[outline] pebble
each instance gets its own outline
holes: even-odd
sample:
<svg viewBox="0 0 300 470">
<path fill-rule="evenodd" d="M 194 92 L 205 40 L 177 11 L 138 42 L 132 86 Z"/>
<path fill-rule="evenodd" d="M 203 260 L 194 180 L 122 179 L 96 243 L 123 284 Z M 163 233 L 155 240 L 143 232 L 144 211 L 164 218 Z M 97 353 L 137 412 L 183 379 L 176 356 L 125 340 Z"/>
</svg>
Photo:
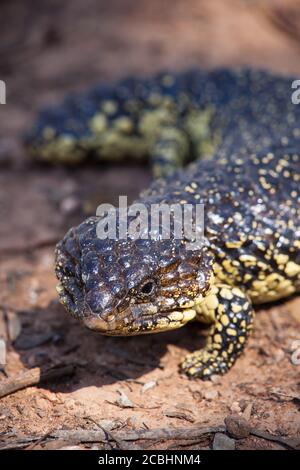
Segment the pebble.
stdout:
<svg viewBox="0 0 300 470">
<path fill-rule="evenodd" d="M 229 437 L 222 433 L 216 433 L 214 438 L 213 445 L 213 450 L 235 450 L 235 441 Z"/>
<path fill-rule="evenodd" d="M 99 421 L 99 425 L 103 428 L 108 431 L 111 431 L 115 429 L 120 428 L 123 424 L 120 420 L 116 420 L 102 419 L 103 420 Z"/>
<path fill-rule="evenodd" d="M 18 315 L 14 312 L 10 312 L 8 315 L 8 333 L 10 341 L 13 342 L 17 339 L 21 332 L 21 323 Z"/>
<path fill-rule="evenodd" d="M 211 382 L 213 382 L 215 384 L 220 384 L 222 381 L 222 377 L 219 375 L 212 375 L 210 378 Z"/>
<path fill-rule="evenodd" d="M 243 415 L 244 419 L 248 420 L 246 421 L 250 420 L 252 412 L 253 406 L 252 402 L 251 404 L 250 402 L 243 410 Z"/>
<path fill-rule="evenodd" d="M 58 397 L 58 394 L 53 393 L 48 390 L 43 390 L 41 393 L 41 397 L 50 402 L 51 403 L 59 403 L 60 401 Z"/>
<path fill-rule="evenodd" d="M 34 400 L 35 404 L 38 409 L 39 410 L 48 411 L 49 409 L 49 405 L 46 399 L 37 396 L 33 398 L 35 399 Z"/>
<path fill-rule="evenodd" d="M 244 411 L 248 405 L 247 401 L 244 399 L 242 399 L 238 401 L 239 405 L 239 406 L 242 412 L 244 412 Z"/>
<path fill-rule="evenodd" d="M 0 416 L 0 420 L 3 420 L 8 418 L 12 419 L 12 415 L 10 410 L 8 409 L 2 409 L 0 413 L 1 413 Z"/>
<path fill-rule="evenodd" d="M 284 359 L 285 355 L 284 351 L 281 349 L 276 349 L 274 353 L 274 362 L 277 363 L 281 362 Z"/>
<path fill-rule="evenodd" d="M 137 429 L 138 427 L 138 420 L 136 416 L 132 416 L 130 417 L 126 420 L 126 424 L 133 429 Z"/>
<path fill-rule="evenodd" d="M 242 439 L 248 437 L 250 433 L 251 428 L 249 424 L 246 420 L 246 419 L 240 416 L 236 415 L 229 415 L 224 420 L 228 434 L 232 437 L 236 438 L 237 439 Z"/>
<path fill-rule="evenodd" d="M 132 402 L 127 396 L 124 392 L 120 391 L 120 397 L 116 400 L 116 404 L 122 408 L 134 408 L 135 406 Z"/>
<path fill-rule="evenodd" d="M 80 208 L 80 201 L 77 197 L 71 196 L 69 196 L 64 199 L 63 200 L 60 205 L 60 210 L 62 214 L 66 215 L 70 215 L 76 213 Z"/>
<path fill-rule="evenodd" d="M 6 347 L 6 343 L 4 339 L 0 338 L 0 369 L 1 367 L 6 365 L 6 354 L 7 352 Z"/>
<path fill-rule="evenodd" d="M 230 407 L 230 411 L 233 413 L 237 414 L 241 412 L 241 408 L 239 402 L 236 401 L 232 403 Z"/>
<path fill-rule="evenodd" d="M 146 392 L 150 389 L 156 386 L 157 384 L 158 383 L 154 380 L 150 381 L 144 384 L 141 390 L 141 394 L 145 393 Z"/>
</svg>

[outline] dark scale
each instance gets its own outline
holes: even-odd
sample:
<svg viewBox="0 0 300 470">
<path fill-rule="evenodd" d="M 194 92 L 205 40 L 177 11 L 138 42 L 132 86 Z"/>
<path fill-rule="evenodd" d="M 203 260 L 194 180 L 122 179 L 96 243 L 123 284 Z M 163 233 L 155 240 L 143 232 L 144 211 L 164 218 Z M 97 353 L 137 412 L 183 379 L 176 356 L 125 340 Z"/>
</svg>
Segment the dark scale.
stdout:
<svg viewBox="0 0 300 470">
<path fill-rule="evenodd" d="M 152 203 L 205 204 L 205 243 L 196 250 L 188 250 L 186 240 L 177 240 L 171 235 L 170 240 L 99 240 L 96 235 L 97 217 L 91 218 L 71 230 L 57 246 L 56 269 L 60 299 L 68 311 L 90 328 L 108 335 L 128 335 L 163 331 L 180 327 L 193 319 L 213 325 L 206 348 L 186 356 L 180 368 L 190 376 L 208 378 L 214 374 L 227 372 L 242 351 L 253 325 L 253 305 L 273 301 L 289 296 L 300 291 L 300 207 L 299 200 L 300 164 L 299 160 L 300 108 L 291 103 L 291 80 L 260 71 L 241 71 L 219 70 L 208 72 L 193 70 L 181 75 L 165 73 L 148 80 L 128 79 L 111 88 L 100 87 L 84 96 L 70 98 L 61 108 L 43 113 L 26 143 L 35 158 L 53 161 L 76 162 L 88 158 L 117 159 L 127 154 L 137 158 L 149 157 L 155 175 L 165 177 L 156 180 L 137 200 L 149 207 Z M 176 169 L 191 160 L 197 160 L 184 170 Z"/>
</svg>

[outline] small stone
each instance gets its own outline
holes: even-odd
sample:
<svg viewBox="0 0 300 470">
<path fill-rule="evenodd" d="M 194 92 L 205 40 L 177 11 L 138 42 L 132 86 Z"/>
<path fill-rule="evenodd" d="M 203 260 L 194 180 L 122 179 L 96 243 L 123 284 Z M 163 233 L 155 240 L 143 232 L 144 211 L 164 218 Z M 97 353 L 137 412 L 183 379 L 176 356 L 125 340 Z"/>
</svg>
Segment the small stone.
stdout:
<svg viewBox="0 0 300 470">
<path fill-rule="evenodd" d="M 244 412 L 245 408 L 246 410 L 247 405 L 248 405 L 246 400 L 244 399 L 242 399 L 238 401 L 239 405 L 239 406 L 242 412 Z"/>
<path fill-rule="evenodd" d="M 68 196 L 61 202 L 60 209 L 61 213 L 62 213 L 65 215 L 70 215 L 75 213 L 79 210 L 80 206 L 80 202 L 79 199 L 73 196 Z"/>
<path fill-rule="evenodd" d="M 100 426 L 107 431 L 111 431 L 118 428 L 122 426 L 122 422 L 118 420 L 116 420 L 102 419 L 99 423 Z"/>
<path fill-rule="evenodd" d="M 157 384 L 158 383 L 154 380 L 150 381 L 144 384 L 141 390 L 141 394 L 145 393 L 146 392 L 150 389 L 156 386 Z"/>
<path fill-rule="evenodd" d="M 7 354 L 6 344 L 5 340 L 2 338 L 0 338 L 0 369 L 1 367 L 6 365 L 6 352 Z"/>
<path fill-rule="evenodd" d="M 124 392 L 120 391 L 120 397 L 116 400 L 116 404 L 122 408 L 134 408 L 135 406 L 132 402 L 127 396 Z"/>
<path fill-rule="evenodd" d="M 213 375 L 210 378 L 211 382 L 212 382 L 217 385 L 218 384 L 220 384 L 222 380 L 222 377 L 219 375 L 215 375 L 217 374 Z"/>
<path fill-rule="evenodd" d="M 129 417 L 126 421 L 127 426 L 131 427 L 133 429 L 137 429 L 138 427 L 138 421 L 136 416 L 133 416 Z"/>
<path fill-rule="evenodd" d="M 235 450 L 235 441 L 229 437 L 222 433 L 216 433 L 214 438 L 213 445 L 213 450 Z"/>
<path fill-rule="evenodd" d="M 243 418 L 247 421 L 249 421 L 250 420 L 253 408 L 253 404 L 251 403 L 249 403 L 243 410 Z"/>
<path fill-rule="evenodd" d="M 9 312 L 7 317 L 8 321 L 8 333 L 10 341 L 13 342 L 17 339 L 21 332 L 21 324 L 20 320 L 18 316 L 15 312 Z"/>
<path fill-rule="evenodd" d="M 43 398 L 51 403 L 59 403 L 60 400 L 59 400 L 58 396 L 54 393 L 53 393 L 48 390 L 44 390 L 40 392 L 41 397 Z"/>
<path fill-rule="evenodd" d="M 2 409 L 0 413 L 0 420 L 11 419 L 12 419 L 12 415 L 10 410 L 6 409 Z"/>
<path fill-rule="evenodd" d="M 208 390 L 204 392 L 204 398 L 209 401 L 212 401 L 218 398 L 219 394 L 217 390 Z"/>
<path fill-rule="evenodd" d="M 232 403 L 230 407 L 230 411 L 235 414 L 237 414 L 241 412 L 241 408 L 239 402 L 236 401 Z"/>
<path fill-rule="evenodd" d="M 49 405 L 46 399 L 37 396 L 35 397 L 34 398 L 35 406 L 36 406 L 38 410 L 48 411 L 49 407 Z"/>
<path fill-rule="evenodd" d="M 284 351 L 281 349 L 276 349 L 276 351 L 274 353 L 274 362 L 277 363 L 281 362 L 284 359 L 285 355 Z"/>
<path fill-rule="evenodd" d="M 236 438 L 237 439 L 242 439 L 248 437 L 250 433 L 251 428 L 249 424 L 246 420 L 246 419 L 240 416 L 236 415 L 229 415 L 224 420 L 228 434 L 232 437 Z"/>
</svg>

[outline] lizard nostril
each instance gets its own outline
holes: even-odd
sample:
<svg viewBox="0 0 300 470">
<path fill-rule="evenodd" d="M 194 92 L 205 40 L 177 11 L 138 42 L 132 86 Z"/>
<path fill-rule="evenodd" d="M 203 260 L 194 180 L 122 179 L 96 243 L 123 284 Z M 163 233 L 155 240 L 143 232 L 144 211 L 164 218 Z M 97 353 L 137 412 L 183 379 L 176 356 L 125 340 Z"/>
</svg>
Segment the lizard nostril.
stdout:
<svg viewBox="0 0 300 470">
<path fill-rule="evenodd" d="M 115 320 L 115 314 L 109 314 L 106 319 L 108 322 L 111 322 Z"/>
</svg>

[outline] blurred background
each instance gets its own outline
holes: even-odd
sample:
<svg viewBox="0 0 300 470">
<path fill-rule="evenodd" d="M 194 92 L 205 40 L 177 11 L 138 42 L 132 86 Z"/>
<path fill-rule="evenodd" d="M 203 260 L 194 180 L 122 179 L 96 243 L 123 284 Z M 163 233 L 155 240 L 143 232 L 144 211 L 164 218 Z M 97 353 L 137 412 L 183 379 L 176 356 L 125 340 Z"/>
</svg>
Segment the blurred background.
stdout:
<svg viewBox="0 0 300 470">
<path fill-rule="evenodd" d="M 74 170 L 59 168 L 45 170 L 29 164 L 21 144 L 22 133 L 31 126 L 38 110 L 42 107 L 58 103 L 68 91 L 80 91 L 99 82 L 110 82 L 129 75 L 148 75 L 162 69 L 181 70 L 194 66 L 205 67 L 247 65 L 266 68 L 285 74 L 300 74 L 300 0 L 161 0 L 63 0 L 2 0 L 0 6 L 0 79 L 7 83 L 7 105 L 0 105 L 0 215 L 6 224 L 0 223 L 0 247 L 6 247 L 8 239 L 15 246 L 27 239 L 44 238 L 34 223 L 38 213 L 40 225 L 55 237 L 58 229 L 61 234 L 71 223 L 78 223 L 82 216 L 91 214 L 103 199 L 115 202 L 117 194 L 128 194 L 132 199 L 150 181 L 147 168 L 114 169 L 108 166 L 97 172 L 87 169 Z M 20 181 L 17 170 L 22 171 L 22 180 Z"/>
<path fill-rule="evenodd" d="M 243 64 L 264 67 L 284 73 L 300 72 L 300 2 L 295 0 L 69 0 L 2 0 L 0 7 L 0 78 L 7 81 L 7 107 L 1 110 L 1 135 L 9 136 L 22 129 L 33 116 L 37 107 L 57 101 L 69 90 L 80 89 L 100 81 L 109 81 L 132 74 L 148 74 L 164 68 L 180 70 L 192 66 L 208 67 Z"/>
<path fill-rule="evenodd" d="M 131 200 L 150 182 L 150 175 L 147 166 L 99 165 L 96 172 L 94 168 L 43 167 L 29 161 L 22 146 L 22 135 L 32 124 L 40 107 L 58 104 L 69 91 L 81 91 L 100 82 L 112 82 L 130 75 L 148 75 L 164 69 L 179 71 L 196 66 L 205 68 L 243 65 L 266 68 L 284 74 L 300 75 L 300 0 L 155 0 L 63 0 L 1 0 L 0 8 L 0 80 L 6 81 L 6 105 L 0 105 L 0 253 L 14 253 L 28 246 L 53 245 L 71 225 L 77 224 L 85 217 L 94 213 L 97 206 L 103 202 L 117 203 L 118 194 L 127 194 Z"/>
</svg>

